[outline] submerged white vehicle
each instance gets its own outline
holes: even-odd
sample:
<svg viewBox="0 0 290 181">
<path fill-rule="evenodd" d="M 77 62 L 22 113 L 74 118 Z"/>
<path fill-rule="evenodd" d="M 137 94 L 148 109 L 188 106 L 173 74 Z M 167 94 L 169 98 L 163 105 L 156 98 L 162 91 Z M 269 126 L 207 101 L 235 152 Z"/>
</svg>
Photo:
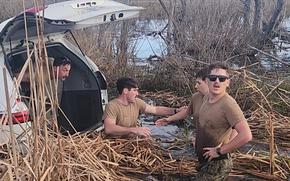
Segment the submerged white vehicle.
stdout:
<svg viewBox="0 0 290 181">
<path fill-rule="evenodd" d="M 71 70 L 70 75 L 64 82 L 62 97 L 60 105 L 65 114 L 58 117 L 58 123 L 62 130 L 74 133 L 75 131 L 80 132 L 103 126 L 102 119 L 104 105 L 108 102 L 107 89 L 107 84 L 104 76 L 92 60 L 85 55 L 80 49 L 65 39 L 65 34 L 71 30 L 85 28 L 101 24 L 137 17 L 142 8 L 123 4 L 107 0 L 72 0 L 48 5 L 43 8 L 32 8 L 21 14 L 5 21 L 0 24 L 0 43 L 1 47 L 0 52 L 0 76 L 1 82 L 0 89 L 1 93 L 0 104 L 0 115 L 3 119 L 7 112 L 7 104 L 5 90 L 7 88 L 13 120 L 13 133 L 18 137 L 30 125 L 28 105 L 21 101 L 19 93 L 24 90 L 17 91 L 13 79 L 15 76 L 15 70 L 21 68 L 25 63 L 27 59 L 27 46 L 32 47 L 32 45 L 38 41 L 37 36 L 37 29 L 36 18 L 43 17 L 42 21 L 44 25 L 43 33 L 48 57 L 58 58 L 59 57 L 65 57 L 71 60 Z M 3 142 L 7 142 L 10 136 L 9 124 L 2 121 L 0 136 Z M 4 86 L 4 80 L 3 71 L 7 70 L 7 82 Z M 28 41 L 26 39 L 25 23 L 24 19 L 26 16 Z M 72 125 L 68 122 L 65 116 L 69 119 Z M 25 44 L 29 41 L 29 45 Z"/>
</svg>

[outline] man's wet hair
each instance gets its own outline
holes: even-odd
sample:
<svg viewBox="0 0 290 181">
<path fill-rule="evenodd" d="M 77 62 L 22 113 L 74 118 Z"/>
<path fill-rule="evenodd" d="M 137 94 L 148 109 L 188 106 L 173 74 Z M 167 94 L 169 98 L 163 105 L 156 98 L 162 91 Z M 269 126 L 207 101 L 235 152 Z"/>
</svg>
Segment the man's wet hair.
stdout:
<svg viewBox="0 0 290 181">
<path fill-rule="evenodd" d="M 53 62 L 53 66 L 58 66 L 65 65 L 69 64 L 70 66 L 71 62 L 69 59 L 68 59 L 64 57 L 56 57 Z"/>
<path fill-rule="evenodd" d="M 227 71 L 229 68 L 227 65 L 219 62 L 220 63 L 215 63 L 210 65 L 208 69 L 209 70 L 209 74 L 212 70 L 217 69 L 223 69 Z"/>
<path fill-rule="evenodd" d="M 205 81 L 207 76 L 208 76 L 209 72 L 208 73 L 208 68 L 203 68 L 201 69 L 196 73 L 195 78 L 200 78 L 204 81 Z"/>
<path fill-rule="evenodd" d="M 117 90 L 119 94 L 122 94 L 123 90 L 126 88 L 129 90 L 131 90 L 131 88 L 136 88 L 138 87 L 137 83 L 134 79 L 126 77 L 124 77 L 117 80 Z"/>
</svg>

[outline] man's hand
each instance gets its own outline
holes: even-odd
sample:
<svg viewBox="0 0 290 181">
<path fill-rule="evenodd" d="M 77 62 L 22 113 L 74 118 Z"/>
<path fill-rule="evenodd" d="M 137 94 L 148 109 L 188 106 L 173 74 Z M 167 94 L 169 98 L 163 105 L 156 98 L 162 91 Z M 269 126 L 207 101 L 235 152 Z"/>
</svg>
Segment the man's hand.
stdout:
<svg viewBox="0 0 290 181">
<path fill-rule="evenodd" d="M 133 128 L 133 133 L 138 136 L 149 137 L 151 137 L 151 132 L 149 128 L 145 127 L 135 127 L 137 128 Z"/>
<path fill-rule="evenodd" d="M 207 147 L 202 149 L 207 151 L 202 155 L 209 161 L 211 161 L 211 160 L 220 156 L 217 152 L 217 148 L 221 146 L 220 144 L 219 146 L 215 147 Z"/>
<path fill-rule="evenodd" d="M 156 126 L 162 126 L 167 125 L 170 121 L 166 118 L 160 118 L 162 119 L 158 119 L 155 123 Z"/>
</svg>

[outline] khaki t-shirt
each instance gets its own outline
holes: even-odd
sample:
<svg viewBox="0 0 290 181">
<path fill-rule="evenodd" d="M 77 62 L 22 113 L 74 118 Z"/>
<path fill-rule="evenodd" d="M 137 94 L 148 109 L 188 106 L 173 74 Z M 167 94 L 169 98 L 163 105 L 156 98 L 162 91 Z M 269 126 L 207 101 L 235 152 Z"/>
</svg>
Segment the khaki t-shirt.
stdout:
<svg viewBox="0 0 290 181">
<path fill-rule="evenodd" d="M 203 156 L 205 152 L 202 148 L 209 147 L 215 147 L 222 143 L 225 144 L 229 142 L 230 135 L 232 131 L 232 127 L 234 127 L 237 123 L 241 121 L 245 121 L 245 118 L 239 106 L 236 102 L 230 95 L 227 94 L 214 103 L 209 103 L 209 97 L 207 96 L 204 97 L 203 102 L 199 111 L 199 119 L 197 123 L 196 148 L 196 152 L 200 163 L 203 163 L 207 161 Z"/>
<path fill-rule="evenodd" d="M 137 125 L 137 121 L 139 114 L 139 113 L 144 112 L 146 107 L 146 103 L 142 100 L 138 98 L 135 99 L 137 100 L 133 103 L 128 104 L 130 105 L 124 105 L 120 103 L 117 99 L 114 99 L 107 104 L 105 110 L 103 118 L 110 118 L 116 120 L 116 124 L 120 126 L 129 127 L 136 127 Z"/>
<path fill-rule="evenodd" d="M 194 119 L 198 118 L 199 111 L 201 106 L 203 102 L 203 99 L 204 95 L 198 92 L 194 94 L 193 94 L 191 98 L 191 101 L 189 105 L 190 114 L 193 115 Z"/>
</svg>

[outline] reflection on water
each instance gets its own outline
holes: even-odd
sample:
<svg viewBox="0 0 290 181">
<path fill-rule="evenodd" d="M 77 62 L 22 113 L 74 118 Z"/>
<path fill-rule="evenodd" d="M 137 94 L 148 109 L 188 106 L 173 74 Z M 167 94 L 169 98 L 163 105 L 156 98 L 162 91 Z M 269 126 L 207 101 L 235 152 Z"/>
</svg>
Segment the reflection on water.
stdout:
<svg viewBox="0 0 290 181">
<path fill-rule="evenodd" d="M 282 25 L 285 29 L 286 31 L 290 32 L 290 17 L 286 18 L 284 21 L 283 19 Z"/>
<path fill-rule="evenodd" d="M 154 19 L 153 20 L 143 21 L 138 21 L 137 24 L 136 37 L 131 44 L 131 49 L 134 49 L 134 53 L 136 58 L 140 60 L 145 60 L 152 56 L 156 55 L 161 57 L 167 54 L 167 50 L 166 52 L 167 46 L 166 44 L 159 34 L 163 30 L 166 25 L 167 21 Z M 275 45 L 275 49 L 274 49 L 269 52 L 284 61 L 290 62 L 290 42 L 276 38 L 272 40 Z M 275 61 L 267 56 L 261 55 L 261 62 L 264 67 L 269 69 L 274 68 L 279 68 L 284 66 L 280 63 Z M 290 17 L 282 21 L 282 25 L 286 31 L 290 32 Z M 165 35 L 164 31 L 162 34 Z M 145 64 L 147 63 L 143 62 Z"/>
<path fill-rule="evenodd" d="M 158 55 L 156 56 L 161 56 L 166 55 L 166 44 L 164 40 L 157 34 L 163 30 L 167 23 L 163 20 L 153 19 L 154 20 L 143 21 L 139 21 L 135 24 L 137 24 L 136 37 L 131 44 L 131 49 L 135 48 L 134 49 L 134 53 L 137 58 L 142 60 L 146 60 L 147 59 L 151 56 Z"/>
<path fill-rule="evenodd" d="M 166 54 L 166 46 L 164 42 L 159 36 L 154 36 L 156 37 L 143 35 L 134 40 L 134 44 L 136 44 L 135 51 L 135 55 L 138 59 L 142 59 L 143 60 L 147 59 L 151 56 L 157 55 L 158 56 L 164 56 L 162 55 Z"/>
</svg>

